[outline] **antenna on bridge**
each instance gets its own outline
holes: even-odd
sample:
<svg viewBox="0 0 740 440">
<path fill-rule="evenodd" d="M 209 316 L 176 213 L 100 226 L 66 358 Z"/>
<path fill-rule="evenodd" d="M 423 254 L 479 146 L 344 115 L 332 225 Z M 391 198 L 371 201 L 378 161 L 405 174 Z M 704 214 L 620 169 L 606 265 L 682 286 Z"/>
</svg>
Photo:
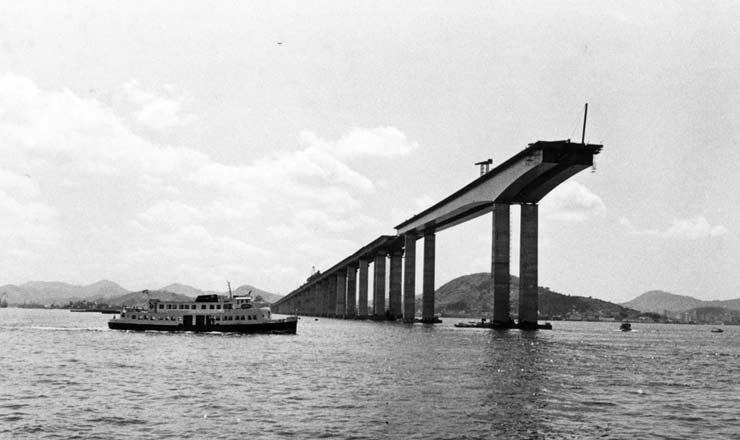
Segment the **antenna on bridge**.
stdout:
<svg viewBox="0 0 740 440">
<path fill-rule="evenodd" d="M 482 176 L 487 173 L 489 172 L 490 166 L 492 163 L 492 158 L 487 159 L 487 160 L 475 163 L 475 165 L 481 166 L 480 167 L 480 176 Z"/>
<path fill-rule="evenodd" d="M 585 103 L 584 118 L 583 122 L 582 139 L 582 144 L 585 144 L 585 137 L 586 127 L 588 108 L 588 103 Z"/>
<path fill-rule="evenodd" d="M 585 138 L 586 126 L 588 110 L 588 103 L 585 103 L 584 116 L 583 123 L 582 138 L 581 142 L 584 146 L 585 144 Z M 593 160 L 591 170 L 592 174 L 596 172 L 596 164 L 594 159 L 591 160 Z"/>
</svg>

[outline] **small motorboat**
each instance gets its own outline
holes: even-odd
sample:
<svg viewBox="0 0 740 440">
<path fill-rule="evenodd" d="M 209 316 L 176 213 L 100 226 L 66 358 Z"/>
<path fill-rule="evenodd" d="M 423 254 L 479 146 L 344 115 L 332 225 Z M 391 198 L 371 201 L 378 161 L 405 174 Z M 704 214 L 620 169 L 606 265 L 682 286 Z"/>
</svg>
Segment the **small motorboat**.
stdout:
<svg viewBox="0 0 740 440">
<path fill-rule="evenodd" d="M 714 328 L 710 330 L 712 331 L 710 332 L 715 333 L 723 333 L 723 329 L 719 328 Z"/>
<path fill-rule="evenodd" d="M 627 322 L 623 322 L 620 326 L 620 330 L 624 332 L 633 330 L 631 328 L 631 323 Z"/>
</svg>

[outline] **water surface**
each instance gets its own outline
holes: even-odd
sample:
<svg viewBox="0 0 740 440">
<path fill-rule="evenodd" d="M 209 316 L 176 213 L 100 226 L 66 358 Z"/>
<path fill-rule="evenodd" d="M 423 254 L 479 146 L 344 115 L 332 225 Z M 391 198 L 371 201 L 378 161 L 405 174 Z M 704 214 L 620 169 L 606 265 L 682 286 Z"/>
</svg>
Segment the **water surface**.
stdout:
<svg viewBox="0 0 740 440">
<path fill-rule="evenodd" d="M 239 335 L 110 331 L 106 326 L 108 315 L 51 310 L 7 309 L 0 309 L 0 438 L 205 438 L 230 439 L 243 437 L 307 439 L 326 438 L 360 439 L 615 438 L 739 438 L 740 327 L 725 327 L 725 333 L 710 333 L 710 327 L 634 323 L 632 332 L 618 332 L 618 323 L 553 322 L 553 331 L 526 332 L 454 328 L 452 318 L 438 326 L 301 318 L 297 335 Z"/>
</svg>

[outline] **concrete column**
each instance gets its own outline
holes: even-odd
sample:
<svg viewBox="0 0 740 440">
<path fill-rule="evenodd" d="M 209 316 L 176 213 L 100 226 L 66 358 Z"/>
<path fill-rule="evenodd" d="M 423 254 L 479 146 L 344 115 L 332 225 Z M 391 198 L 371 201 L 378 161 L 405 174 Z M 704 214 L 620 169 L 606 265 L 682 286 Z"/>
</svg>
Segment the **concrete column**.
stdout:
<svg viewBox="0 0 740 440">
<path fill-rule="evenodd" d="M 327 280 L 328 302 L 328 307 L 329 317 L 336 317 L 337 290 L 336 289 L 336 275 L 332 276 L 329 276 Z"/>
<path fill-rule="evenodd" d="M 495 324 L 507 326 L 512 325 L 510 313 L 510 205 L 502 203 L 495 203 L 493 211 L 492 240 L 492 264 L 491 271 L 494 301 L 493 306 L 493 320 Z"/>
<path fill-rule="evenodd" d="M 405 255 L 404 266 L 404 287 L 403 298 L 404 322 L 414 322 L 415 310 L 415 286 L 416 264 L 416 235 L 412 232 L 404 234 L 404 251 Z"/>
<path fill-rule="evenodd" d="M 402 307 L 402 252 L 399 248 L 391 253 L 390 264 L 389 289 L 389 314 L 392 319 L 397 319 L 403 316 Z"/>
<path fill-rule="evenodd" d="M 538 204 L 521 204 L 520 265 L 519 319 L 519 326 L 526 328 L 536 328 L 538 319 Z"/>
<path fill-rule="evenodd" d="M 347 282 L 347 294 L 346 313 L 348 318 L 352 318 L 356 317 L 356 291 L 357 269 L 352 266 L 348 266 L 346 270 Z"/>
<path fill-rule="evenodd" d="M 307 304 L 307 315 L 312 316 L 315 314 L 315 299 L 314 295 L 313 286 L 311 286 L 306 288 Z"/>
<path fill-rule="evenodd" d="M 339 270 L 337 273 L 336 278 L 335 294 L 336 298 L 335 307 L 335 313 L 336 317 L 344 319 L 346 315 L 346 271 Z"/>
<path fill-rule="evenodd" d="M 368 316 L 368 268 L 369 264 L 366 259 L 359 259 L 359 285 L 358 308 L 359 319 L 366 319 Z"/>
<path fill-rule="evenodd" d="M 373 307 L 373 316 L 377 318 L 385 318 L 385 297 L 386 263 L 386 253 L 382 252 L 375 256 L 374 263 L 374 284 Z"/>
<path fill-rule="evenodd" d="M 330 301 L 327 282 L 325 279 L 320 282 L 320 286 L 322 298 L 322 317 L 330 317 Z"/>
<path fill-rule="evenodd" d="M 422 322 L 435 322 L 434 312 L 435 306 L 434 290 L 435 270 L 435 233 L 433 231 L 424 233 L 423 279 L 422 294 Z"/>
<path fill-rule="evenodd" d="M 320 280 L 317 284 L 318 295 L 320 299 L 320 316 L 325 317 L 326 315 L 326 298 L 324 286 L 324 282 Z"/>
</svg>

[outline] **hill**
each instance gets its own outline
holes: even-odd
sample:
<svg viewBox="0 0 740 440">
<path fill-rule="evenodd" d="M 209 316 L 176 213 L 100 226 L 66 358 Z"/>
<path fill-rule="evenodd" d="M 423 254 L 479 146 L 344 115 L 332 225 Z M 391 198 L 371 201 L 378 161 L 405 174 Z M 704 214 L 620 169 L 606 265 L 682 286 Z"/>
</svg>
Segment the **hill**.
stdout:
<svg viewBox="0 0 740 440">
<path fill-rule="evenodd" d="M 702 307 L 703 301 L 697 299 L 689 296 L 682 296 L 659 290 L 652 290 L 644 293 L 630 301 L 621 305 L 643 312 L 662 313 L 666 311 L 673 312 L 680 312 L 695 308 Z"/>
<path fill-rule="evenodd" d="M 191 286 L 178 283 L 174 283 L 161 288 L 157 291 L 163 291 L 175 293 L 186 296 L 192 298 L 205 294 L 206 292 Z"/>
<path fill-rule="evenodd" d="M 663 291 L 656 290 L 646 292 L 632 300 L 622 304 L 623 306 L 644 312 L 663 314 L 667 312 L 672 313 L 679 313 L 701 308 L 723 308 L 733 310 L 740 310 L 740 299 L 704 301 L 688 296 L 678 295 Z"/>
<path fill-rule="evenodd" d="M 478 317 L 491 315 L 493 301 L 491 273 L 477 273 L 459 277 L 441 286 L 435 293 L 436 312 L 445 316 Z M 569 296 L 552 291 L 546 288 L 540 287 L 539 292 L 540 301 L 539 305 L 540 315 L 544 317 L 569 316 L 583 317 L 583 315 L 609 317 L 623 317 L 635 312 L 626 310 L 618 305 L 590 298 Z M 519 281 L 518 277 L 512 275 L 510 294 L 511 315 L 516 316 L 518 312 L 518 303 Z"/>
<path fill-rule="evenodd" d="M 243 285 L 232 291 L 236 294 L 246 294 L 250 292 L 253 298 L 257 299 L 257 295 L 263 298 L 263 303 L 271 304 L 283 297 L 280 295 L 265 291 L 250 285 Z"/>
<path fill-rule="evenodd" d="M 210 294 L 228 295 L 228 291 L 220 292 L 204 291 L 191 286 L 175 283 L 158 289 L 161 291 L 166 291 L 188 296 L 189 297 L 194 298 L 199 295 Z M 252 295 L 256 300 L 257 296 L 261 296 L 263 300 L 262 302 L 270 304 L 273 303 L 283 296 L 268 292 L 250 285 L 243 285 L 231 290 L 234 295 L 245 295 L 251 292 Z"/>
<path fill-rule="evenodd" d="M 473 317 L 477 318 L 491 315 L 493 302 L 492 283 L 490 273 L 477 273 L 459 277 L 450 281 L 439 288 L 435 293 L 435 312 L 446 316 Z M 637 311 L 609 302 L 589 297 L 571 296 L 556 292 L 544 287 L 539 287 L 539 315 L 545 319 L 565 318 L 578 319 L 620 319 L 637 316 Z M 519 277 L 511 276 L 510 298 L 511 312 L 512 316 L 516 316 L 518 312 Z M 416 304 L 421 305 L 420 299 Z"/>
<path fill-rule="evenodd" d="M 0 287 L 0 294 L 6 293 L 8 302 L 11 306 L 24 304 L 47 305 L 55 304 L 61 306 L 71 303 L 97 303 L 115 305 L 121 305 L 121 301 L 129 301 L 130 291 L 109 280 L 102 280 L 91 284 L 83 286 L 60 282 L 33 281 L 18 285 L 9 284 Z M 178 295 L 183 300 L 190 300 L 199 295 L 216 293 L 222 295 L 228 295 L 228 291 L 220 292 L 204 291 L 194 287 L 178 283 L 174 283 L 150 292 L 164 292 Z M 254 298 L 261 296 L 264 303 L 271 304 L 283 296 L 262 290 L 250 285 L 243 285 L 236 289 L 233 293 L 244 294 L 251 291 Z M 133 292 L 140 295 L 140 292 Z"/>
<path fill-rule="evenodd" d="M 150 298 L 155 299 L 159 299 L 163 301 L 190 301 L 193 299 L 187 296 L 171 292 L 154 290 L 149 290 L 148 294 L 141 291 L 137 292 L 132 292 L 108 299 L 107 304 L 111 306 L 118 307 L 123 306 L 132 307 L 136 306 L 141 307 L 145 306 Z"/>
<path fill-rule="evenodd" d="M 25 283 L 19 286 L 13 285 L 7 285 L 0 287 L 0 292 L 5 292 L 8 296 L 7 300 L 9 304 L 63 304 L 73 301 L 92 299 L 97 299 L 109 296 L 120 295 L 129 291 L 113 282 L 104 280 L 86 286 L 82 286 L 59 282 L 41 282 L 37 281 Z"/>
</svg>

